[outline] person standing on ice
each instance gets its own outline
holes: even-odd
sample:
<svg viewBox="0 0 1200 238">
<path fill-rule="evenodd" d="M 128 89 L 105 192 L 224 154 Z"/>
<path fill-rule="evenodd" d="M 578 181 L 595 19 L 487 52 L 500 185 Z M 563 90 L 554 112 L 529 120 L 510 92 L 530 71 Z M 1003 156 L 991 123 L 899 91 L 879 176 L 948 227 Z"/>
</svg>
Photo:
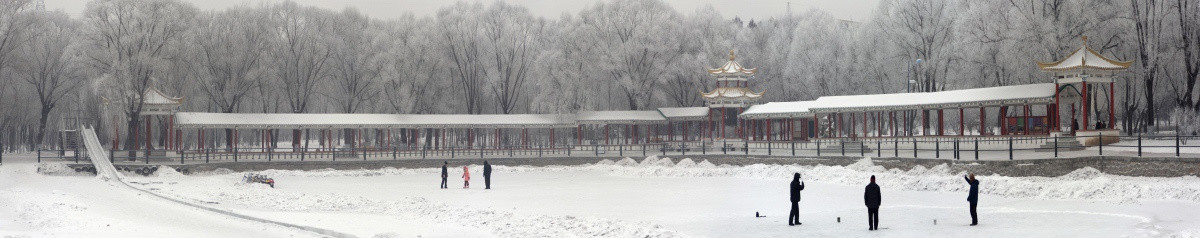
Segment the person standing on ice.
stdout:
<svg viewBox="0 0 1200 238">
<path fill-rule="evenodd" d="M 967 176 L 963 176 L 970 186 L 969 193 L 967 200 L 970 204 L 970 214 L 972 218 L 972 223 L 969 225 L 973 226 L 977 225 L 978 222 L 976 209 L 978 201 L 978 190 L 979 180 L 975 179 L 975 175 L 972 173 Z"/>
<path fill-rule="evenodd" d="M 878 213 L 881 202 L 881 196 L 880 187 L 875 182 L 875 177 L 873 174 L 870 178 L 870 183 L 866 187 L 864 196 L 865 204 L 868 209 L 868 216 L 869 230 L 877 230 L 878 228 L 879 218 Z"/>
<path fill-rule="evenodd" d="M 799 173 L 795 173 L 794 178 L 790 185 L 790 193 L 791 209 L 789 213 L 788 222 L 789 226 L 800 225 L 802 224 L 799 221 L 798 207 L 798 203 L 801 199 L 800 191 L 804 190 L 804 184 L 801 180 L 800 182 L 801 176 Z"/>
<path fill-rule="evenodd" d="M 469 184 L 470 176 L 469 171 L 467 166 L 464 166 L 463 169 L 463 173 L 462 177 L 464 180 L 464 187 L 462 188 L 466 189 L 469 188 Z"/>
<path fill-rule="evenodd" d="M 492 170 L 491 165 L 485 159 L 483 170 L 483 175 L 485 179 L 485 189 L 490 189 L 490 178 Z"/>
<path fill-rule="evenodd" d="M 444 161 L 444 163 L 442 167 L 441 176 L 442 179 L 440 187 L 441 189 L 445 189 L 449 187 L 447 186 L 448 172 L 448 168 L 447 170 L 448 161 Z"/>
</svg>

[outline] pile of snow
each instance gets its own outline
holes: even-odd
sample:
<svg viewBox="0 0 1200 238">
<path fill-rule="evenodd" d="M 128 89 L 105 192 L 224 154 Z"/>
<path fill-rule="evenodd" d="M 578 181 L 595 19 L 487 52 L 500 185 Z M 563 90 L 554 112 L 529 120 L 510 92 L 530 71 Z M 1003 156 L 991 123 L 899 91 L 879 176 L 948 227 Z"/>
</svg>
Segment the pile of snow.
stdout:
<svg viewBox="0 0 1200 238">
<path fill-rule="evenodd" d="M 638 162 L 628 157 L 625 157 L 625 158 L 617 162 L 613 165 L 627 167 L 639 166 Z"/>
<path fill-rule="evenodd" d="M 656 166 L 661 167 L 670 167 L 675 165 L 670 158 L 659 158 L 656 156 L 649 156 L 642 161 L 638 166 L 645 167 L 652 167 Z"/>
<path fill-rule="evenodd" d="M 78 172 L 74 169 L 63 163 L 38 163 L 37 166 L 37 172 L 41 174 L 48 175 L 70 176 L 83 175 L 92 175 L 88 172 Z"/>
<path fill-rule="evenodd" d="M 167 166 L 163 165 L 165 166 L 160 166 L 153 176 L 171 178 L 183 177 L 187 175 L 185 175 L 175 170 L 174 168 Z"/>
<path fill-rule="evenodd" d="M 217 168 L 217 169 L 210 171 L 197 172 L 193 175 L 201 176 L 222 175 L 231 174 L 235 173 L 235 171 L 225 168 Z"/>
</svg>

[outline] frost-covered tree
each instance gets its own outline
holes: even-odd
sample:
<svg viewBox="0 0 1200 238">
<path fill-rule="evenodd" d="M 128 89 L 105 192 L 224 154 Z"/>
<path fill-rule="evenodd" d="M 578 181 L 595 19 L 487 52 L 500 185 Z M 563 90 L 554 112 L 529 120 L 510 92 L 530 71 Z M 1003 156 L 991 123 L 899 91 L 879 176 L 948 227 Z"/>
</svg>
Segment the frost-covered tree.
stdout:
<svg viewBox="0 0 1200 238">
<path fill-rule="evenodd" d="M 386 36 L 376 22 L 354 10 L 347 10 L 337 16 L 334 20 L 336 26 L 333 30 L 332 55 L 331 80 L 334 85 L 331 96 L 337 103 L 337 108 L 343 113 L 354 113 L 358 112 L 368 103 L 379 96 L 383 70 L 388 64 L 384 51 L 387 47 L 383 43 Z"/>
<path fill-rule="evenodd" d="M 545 24 L 543 19 L 534 18 L 530 12 L 525 7 L 510 5 L 503 2 L 495 2 L 485 10 L 482 21 L 483 39 L 488 50 L 488 71 L 486 75 L 499 113 L 508 114 L 519 108 L 528 108 L 520 105 L 527 91 L 526 84 L 535 57 L 540 49 L 541 38 L 545 35 Z"/>
<path fill-rule="evenodd" d="M 275 77 L 283 87 L 284 96 L 292 113 L 303 113 L 308 112 L 310 103 L 318 91 L 318 87 L 326 80 L 329 60 L 332 56 L 332 51 L 330 43 L 331 18 L 327 12 L 313 7 L 304 7 L 292 2 L 288 2 L 276 6 L 271 16 L 274 26 L 272 30 L 279 39 L 271 52 L 275 61 L 273 65 L 278 75 Z"/>
<path fill-rule="evenodd" d="M 172 0 L 100 0 L 89 3 L 84 13 L 84 18 L 88 25 L 85 35 L 90 43 L 90 50 L 87 54 L 92 65 L 106 75 L 101 81 L 108 99 L 119 106 L 127 118 L 127 130 L 130 135 L 137 135 L 145 92 L 151 88 L 159 75 L 169 70 L 170 61 L 174 60 L 184 32 L 193 27 L 197 12 L 194 6 Z M 126 136 L 125 149 L 136 149 L 138 136 Z"/>
<path fill-rule="evenodd" d="M 438 42 L 446 57 L 451 74 L 459 88 L 466 113 L 473 114 L 479 114 L 483 112 L 483 93 L 486 86 L 487 68 L 485 60 L 488 56 L 485 48 L 481 20 L 477 17 L 483 15 L 484 9 L 483 5 L 478 3 L 470 4 L 463 2 L 459 2 L 453 6 L 439 10 L 436 17 L 437 21 L 436 25 L 440 31 Z"/>
<path fill-rule="evenodd" d="M 441 51 L 432 47 L 437 39 L 432 28 L 426 27 L 432 24 L 432 19 L 418 19 L 409 15 L 402 18 L 384 23 L 386 44 L 391 47 L 386 47 L 390 65 L 386 68 L 382 88 L 388 105 L 393 113 L 411 113 L 420 114 L 451 111 L 435 111 L 439 108 L 448 108 L 445 100 L 439 100 L 448 97 L 443 91 L 447 86 L 447 80 L 439 80 L 439 75 L 444 75 L 441 69 Z"/>
<path fill-rule="evenodd" d="M 240 106 L 253 91 L 259 82 L 267 77 L 268 72 L 265 68 L 267 51 L 271 43 L 269 19 L 265 8 L 235 8 L 220 12 L 211 12 L 202 14 L 195 40 L 198 72 L 199 83 L 207 99 L 218 108 L 219 112 L 228 113 L 237 112 Z"/>
<path fill-rule="evenodd" d="M 594 7 L 579 13 L 585 39 L 592 40 L 598 57 L 595 62 L 595 66 L 604 69 L 604 73 L 616 86 L 617 94 L 622 96 L 629 110 L 647 109 L 653 105 L 654 94 L 666 76 L 666 67 L 678 60 L 683 52 L 679 39 L 681 31 L 680 18 L 677 12 L 664 2 L 657 0 L 622 0 L 598 4 Z"/>
<path fill-rule="evenodd" d="M 51 113 L 59 104 L 62 99 L 67 98 L 70 93 L 75 93 L 75 89 L 82 84 L 85 79 L 82 62 L 76 39 L 79 35 L 79 23 L 71 19 L 64 12 L 48 12 L 37 14 L 36 23 L 32 25 L 30 30 L 31 41 L 19 50 L 24 59 L 16 65 L 21 79 L 31 87 L 39 105 L 37 135 L 34 143 L 40 145 L 45 138 L 47 123 Z"/>
</svg>

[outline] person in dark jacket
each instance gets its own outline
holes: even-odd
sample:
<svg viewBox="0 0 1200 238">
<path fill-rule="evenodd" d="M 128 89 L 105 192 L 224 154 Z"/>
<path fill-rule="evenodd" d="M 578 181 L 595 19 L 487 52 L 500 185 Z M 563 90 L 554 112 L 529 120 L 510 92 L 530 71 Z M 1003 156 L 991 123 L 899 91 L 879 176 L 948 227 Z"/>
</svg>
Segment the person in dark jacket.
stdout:
<svg viewBox="0 0 1200 238">
<path fill-rule="evenodd" d="M 447 184 L 448 174 L 448 168 L 447 170 L 448 161 L 444 161 L 444 163 L 441 169 L 442 169 L 441 176 L 442 179 L 440 189 L 444 189 L 448 188 Z"/>
<path fill-rule="evenodd" d="M 485 160 L 483 168 L 483 174 L 485 181 L 485 189 L 490 189 L 490 178 L 492 171 L 491 165 Z"/>
<path fill-rule="evenodd" d="M 800 181 L 801 175 L 798 173 L 794 173 L 794 178 L 790 185 L 790 193 L 791 209 L 789 215 L 788 222 L 789 226 L 800 225 L 799 219 L 798 208 L 798 203 L 801 199 L 800 191 L 804 190 L 804 183 Z"/>
<path fill-rule="evenodd" d="M 978 201 L 978 190 L 979 180 L 975 179 L 975 175 L 973 173 L 968 176 L 963 176 L 970 186 L 969 193 L 967 200 L 970 205 L 970 214 L 972 218 L 972 223 L 969 225 L 973 226 L 977 225 L 978 222 L 976 209 Z"/>
<path fill-rule="evenodd" d="M 864 200 L 868 210 L 868 216 L 869 230 L 877 230 L 879 221 L 878 211 L 881 203 L 881 195 L 879 186 L 875 182 L 875 177 L 873 174 L 870 178 L 870 182 L 865 189 Z"/>
</svg>

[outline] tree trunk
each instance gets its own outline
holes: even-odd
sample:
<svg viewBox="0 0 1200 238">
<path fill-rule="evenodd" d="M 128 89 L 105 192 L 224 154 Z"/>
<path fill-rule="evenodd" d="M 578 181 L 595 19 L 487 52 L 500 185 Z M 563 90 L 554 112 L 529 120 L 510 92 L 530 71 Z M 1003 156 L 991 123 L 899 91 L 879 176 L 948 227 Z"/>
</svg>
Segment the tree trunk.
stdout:
<svg viewBox="0 0 1200 238">
<path fill-rule="evenodd" d="M 38 130 L 37 136 L 35 139 L 35 143 L 40 146 L 42 144 L 45 134 L 46 126 L 48 118 L 48 114 L 51 112 L 52 106 L 43 105 L 41 111 L 40 109 L 40 114 Z"/>
</svg>

